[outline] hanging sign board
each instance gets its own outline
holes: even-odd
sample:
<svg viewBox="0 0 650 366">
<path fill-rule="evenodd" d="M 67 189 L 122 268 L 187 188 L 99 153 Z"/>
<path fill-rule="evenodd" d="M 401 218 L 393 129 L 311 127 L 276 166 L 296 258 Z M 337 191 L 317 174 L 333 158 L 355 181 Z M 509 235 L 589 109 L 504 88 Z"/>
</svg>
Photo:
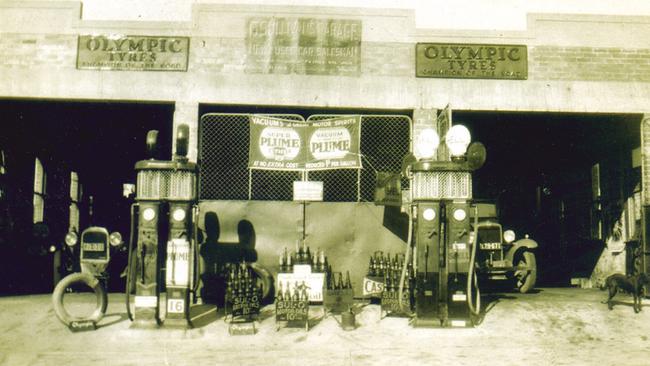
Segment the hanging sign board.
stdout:
<svg viewBox="0 0 650 366">
<path fill-rule="evenodd" d="M 257 169 L 280 170 L 304 170 L 304 150 L 305 130 L 308 126 L 303 122 L 299 122 L 263 116 L 259 116 L 251 115 L 249 119 L 250 123 L 249 146 L 249 168 Z"/>
<path fill-rule="evenodd" d="M 293 201 L 323 201 L 323 191 L 324 187 L 322 181 L 293 181 Z"/>
<path fill-rule="evenodd" d="M 80 35 L 78 39 L 77 62 L 77 69 L 94 70 L 159 71 L 187 71 L 189 51 L 189 37 L 143 36 L 117 35 Z"/>
<path fill-rule="evenodd" d="M 464 44 L 436 43 L 416 43 L 416 77 L 450 78 L 491 79 L 504 79 L 523 80 L 527 79 L 527 47 L 523 45 Z"/>
<path fill-rule="evenodd" d="M 376 180 L 374 200 L 376 205 L 391 206 L 401 207 L 402 203 L 401 180 L 401 173 L 381 172 L 376 172 Z"/>
<path fill-rule="evenodd" d="M 308 130 L 308 147 L 306 156 L 305 169 L 310 170 L 343 169 L 356 169 L 361 168 L 360 153 L 360 116 L 346 116 L 313 122 L 309 122 L 310 126 Z"/>
<path fill-rule="evenodd" d="M 266 17 L 252 17 L 247 19 L 246 40 L 246 73 L 328 75 L 355 76 L 360 75 L 362 25 L 361 20 L 339 19 Z"/>
<path fill-rule="evenodd" d="M 359 152 L 360 138 L 360 116 L 345 116 L 314 122 L 299 122 L 258 115 L 250 115 L 249 154 L 249 168 L 254 169 L 281 170 L 290 170 L 301 171 L 306 170 L 357 169 L 361 168 L 361 164 Z"/>
</svg>

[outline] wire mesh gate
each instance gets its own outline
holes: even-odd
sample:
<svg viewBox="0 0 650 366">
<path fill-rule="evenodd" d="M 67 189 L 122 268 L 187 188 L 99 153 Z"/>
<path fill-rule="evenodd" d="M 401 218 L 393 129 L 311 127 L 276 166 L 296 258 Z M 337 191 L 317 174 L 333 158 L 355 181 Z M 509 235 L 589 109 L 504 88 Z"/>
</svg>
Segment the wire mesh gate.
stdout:
<svg viewBox="0 0 650 366">
<path fill-rule="evenodd" d="M 281 171 L 250 169 L 248 165 L 249 152 L 250 114 L 207 113 L 201 117 L 199 127 L 199 160 L 200 164 L 199 185 L 199 200 L 270 200 L 287 201 L 293 199 L 293 181 L 302 180 L 302 171 Z M 373 201 L 375 185 L 376 171 L 396 173 L 400 171 L 403 157 L 410 151 L 412 126 L 411 118 L 407 116 L 391 115 L 361 115 L 360 152 L 362 156 L 363 169 L 347 169 L 310 171 L 305 174 L 307 180 L 324 182 L 324 202 L 344 202 Z M 305 121 L 302 116 L 293 114 L 267 114 L 264 116 L 300 121 Z M 315 121 L 338 117 L 343 115 L 311 115 L 307 121 Z"/>
</svg>

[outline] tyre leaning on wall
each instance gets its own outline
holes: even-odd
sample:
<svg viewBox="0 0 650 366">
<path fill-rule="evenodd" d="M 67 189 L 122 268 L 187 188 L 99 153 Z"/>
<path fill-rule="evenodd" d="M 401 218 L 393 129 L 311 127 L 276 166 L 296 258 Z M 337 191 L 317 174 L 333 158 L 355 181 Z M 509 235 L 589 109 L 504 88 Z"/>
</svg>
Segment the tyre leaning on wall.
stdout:
<svg viewBox="0 0 650 366">
<path fill-rule="evenodd" d="M 108 301 L 106 291 L 99 280 L 93 275 L 85 273 L 74 273 L 67 276 L 60 281 L 55 288 L 52 297 L 54 310 L 59 320 L 69 327 L 72 322 L 90 321 L 97 324 L 103 317 L 106 311 Z M 90 287 L 94 292 L 96 296 L 96 307 L 92 314 L 88 317 L 76 317 L 69 314 L 63 304 L 63 298 L 66 288 L 78 283 L 83 283 Z"/>
</svg>

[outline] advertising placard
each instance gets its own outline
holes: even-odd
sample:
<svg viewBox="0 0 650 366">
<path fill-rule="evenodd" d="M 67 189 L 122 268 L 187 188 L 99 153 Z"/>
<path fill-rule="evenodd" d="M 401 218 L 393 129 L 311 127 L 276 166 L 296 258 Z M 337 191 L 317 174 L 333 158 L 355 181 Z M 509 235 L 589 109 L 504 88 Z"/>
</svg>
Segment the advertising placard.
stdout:
<svg viewBox="0 0 650 366">
<path fill-rule="evenodd" d="M 376 205 L 393 206 L 400 207 L 402 204 L 401 177 L 401 173 L 383 172 L 378 171 L 376 174 L 376 180 L 374 202 Z"/>
<path fill-rule="evenodd" d="M 251 115 L 249 119 L 250 123 L 249 150 L 249 168 L 259 169 L 280 170 L 303 170 L 304 166 L 304 142 L 305 130 L 308 126 L 303 122 L 299 122 L 270 117 Z"/>
<path fill-rule="evenodd" d="M 452 78 L 489 79 L 504 79 L 523 80 L 527 79 L 527 47 L 523 45 L 464 44 L 436 43 L 416 43 L 416 77 Z"/>
<path fill-rule="evenodd" d="M 359 153 L 360 139 L 360 116 L 343 116 L 315 122 L 300 122 L 259 115 L 250 115 L 249 154 L 249 168 L 254 169 L 281 170 L 289 170 L 300 171 L 305 170 L 358 169 L 362 167 Z"/>
<path fill-rule="evenodd" d="M 282 74 L 303 74 L 357 76 L 360 74 L 362 24 L 360 20 L 340 19 L 296 18 L 274 17 L 252 17 L 247 19 L 246 40 L 246 73 Z"/>
<path fill-rule="evenodd" d="M 78 39 L 77 60 L 77 69 L 92 70 L 117 70 L 140 71 L 187 71 L 189 51 L 189 37 L 147 36 L 121 35 L 80 35 Z"/>
<path fill-rule="evenodd" d="M 314 201 L 318 202 L 323 201 L 323 197 L 324 185 L 322 181 L 293 181 L 293 201 Z"/>
<path fill-rule="evenodd" d="M 305 169 L 314 170 L 361 168 L 361 164 L 359 151 L 360 139 L 360 116 L 345 116 L 314 122 L 310 122 L 310 127 L 308 131 L 308 147 L 306 156 Z"/>
</svg>

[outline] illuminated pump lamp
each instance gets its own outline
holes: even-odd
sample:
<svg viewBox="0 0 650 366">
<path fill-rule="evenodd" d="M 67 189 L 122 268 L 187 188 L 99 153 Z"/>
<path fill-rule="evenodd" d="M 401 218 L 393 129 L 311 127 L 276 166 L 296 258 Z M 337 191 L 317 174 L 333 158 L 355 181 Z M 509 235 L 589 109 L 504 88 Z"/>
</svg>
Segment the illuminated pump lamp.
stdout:
<svg viewBox="0 0 650 366">
<path fill-rule="evenodd" d="M 436 155 L 436 151 L 440 143 L 440 138 L 434 129 L 430 128 L 423 129 L 420 133 L 414 145 L 414 154 L 416 159 L 422 164 L 431 168 L 423 170 L 428 170 L 435 167 L 445 170 L 461 170 L 472 171 L 481 167 L 484 163 L 486 159 L 486 150 L 483 144 L 479 142 L 471 142 L 471 135 L 468 129 L 462 125 L 455 125 L 450 128 L 445 136 L 444 141 L 449 150 L 452 162 L 457 164 L 450 165 L 446 160 L 437 164 L 432 160 Z"/>
<path fill-rule="evenodd" d="M 472 326 L 480 311 L 480 297 L 475 275 L 473 272 L 475 252 L 470 240 L 471 225 L 468 213 L 472 196 L 472 172 L 484 164 L 486 157 L 485 147 L 479 142 L 471 143 L 471 136 L 467 128 L 461 125 L 455 125 L 448 130 L 444 141 L 450 152 L 451 160 L 434 160 L 440 140 L 434 129 L 424 129 L 415 141 L 414 154 L 417 161 L 411 161 L 409 167 L 412 175 L 411 188 L 412 204 L 410 214 L 413 231 L 411 236 L 415 246 L 416 280 L 415 313 L 414 326 L 453 327 L 465 327 Z"/>
</svg>

